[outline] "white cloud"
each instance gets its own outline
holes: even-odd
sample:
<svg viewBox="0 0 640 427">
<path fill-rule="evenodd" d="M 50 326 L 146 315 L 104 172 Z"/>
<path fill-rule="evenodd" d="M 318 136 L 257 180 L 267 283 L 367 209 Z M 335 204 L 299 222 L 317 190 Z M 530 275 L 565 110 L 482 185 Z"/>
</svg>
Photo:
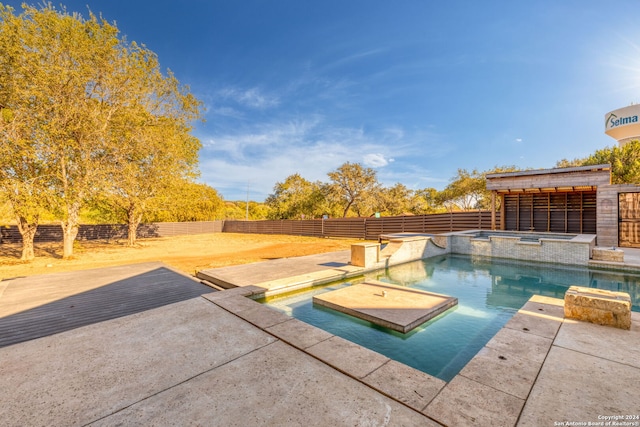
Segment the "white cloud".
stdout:
<svg viewBox="0 0 640 427">
<path fill-rule="evenodd" d="M 371 50 L 359 52 L 354 53 L 337 59 L 331 63 L 324 64 L 323 69 L 325 71 L 331 69 L 338 68 L 350 64 L 354 62 L 358 62 L 365 58 L 373 56 L 377 56 L 381 54 L 386 52 L 386 50 L 377 48 Z"/>
<path fill-rule="evenodd" d="M 250 108 L 262 110 L 279 106 L 280 101 L 278 97 L 274 95 L 268 95 L 264 93 L 258 88 L 241 89 L 230 87 L 222 89 L 218 92 L 218 96 L 224 99 L 229 99 L 239 104 Z"/>
<path fill-rule="evenodd" d="M 327 173 L 351 159 L 352 153 L 340 144 L 325 142 L 319 142 L 310 146 L 291 146 L 284 153 L 278 149 L 264 151 L 258 156 L 240 161 L 216 156 L 201 161 L 200 168 L 202 172 L 202 177 L 207 183 L 220 191 L 228 199 L 243 199 L 248 182 L 250 187 L 250 197 L 254 200 L 261 200 L 271 193 L 275 184 L 283 181 L 292 174 L 299 173 L 306 179 L 313 181 L 327 181 Z"/>
<path fill-rule="evenodd" d="M 327 174 L 346 162 L 360 162 L 369 167 L 380 168 L 386 172 L 378 178 L 386 182 L 397 172 L 390 169 L 396 158 L 423 156 L 426 160 L 439 150 L 430 148 L 433 143 L 424 132 L 414 132 L 408 135 L 402 129 L 394 128 L 366 131 L 361 128 L 337 127 L 328 125 L 322 116 L 316 115 L 287 122 L 262 123 L 234 133 L 201 137 L 202 141 L 208 141 L 201 152 L 200 168 L 203 180 L 218 190 L 229 200 L 241 200 L 245 199 L 248 182 L 252 200 L 262 200 L 272 192 L 275 184 L 283 181 L 292 174 L 299 173 L 307 180 L 328 182 Z M 408 180 L 421 182 L 429 179 L 428 171 L 420 170 L 417 175 L 411 174 Z"/>
<path fill-rule="evenodd" d="M 515 142 L 519 143 L 523 141 L 522 138 L 517 138 L 516 137 Z"/>
<path fill-rule="evenodd" d="M 382 153 L 368 153 L 363 158 L 363 162 L 365 166 L 377 168 L 375 167 L 382 167 L 387 166 L 389 162 Z"/>
<path fill-rule="evenodd" d="M 211 110 L 211 112 L 215 115 L 233 118 L 239 119 L 244 117 L 243 113 L 233 108 L 229 107 L 219 107 Z"/>
<path fill-rule="evenodd" d="M 272 154 L 286 155 L 290 147 L 294 147 L 307 142 L 313 130 L 322 118 L 318 116 L 313 116 L 305 120 L 292 121 L 281 123 L 273 123 L 261 124 L 246 130 L 242 130 L 236 133 L 208 137 L 209 145 L 216 150 L 210 154 L 217 156 L 222 155 L 239 160 Z"/>
<path fill-rule="evenodd" d="M 385 129 L 384 130 L 384 134 L 385 134 L 391 139 L 399 140 L 403 139 L 405 135 L 405 131 L 402 128 L 398 127 L 390 127 Z"/>
</svg>

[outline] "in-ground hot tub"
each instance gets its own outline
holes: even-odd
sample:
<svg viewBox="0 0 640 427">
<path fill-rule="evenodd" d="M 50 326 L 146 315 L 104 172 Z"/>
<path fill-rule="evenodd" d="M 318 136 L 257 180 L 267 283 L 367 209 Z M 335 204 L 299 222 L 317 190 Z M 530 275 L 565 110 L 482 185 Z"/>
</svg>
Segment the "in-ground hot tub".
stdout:
<svg viewBox="0 0 640 427">
<path fill-rule="evenodd" d="M 536 242 L 542 239 L 549 239 L 570 240 L 578 236 L 578 234 L 545 233 L 535 232 L 500 231 L 496 230 L 492 231 L 488 230 L 480 230 L 478 231 L 463 232 L 473 235 L 475 239 L 488 239 L 493 236 L 504 237 L 514 237 L 518 238 L 522 241 L 532 242 Z"/>
<path fill-rule="evenodd" d="M 553 233 L 489 230 L 472 230 L 450 234 L 451 244 L 451 252 L 468 255 L 485 256 L 499 258 L 516 259 L 572 265 L 588 265 L 591 251 L 595 247 L 596 235 L 586 234 L 573 234 Z"/>
</svg>

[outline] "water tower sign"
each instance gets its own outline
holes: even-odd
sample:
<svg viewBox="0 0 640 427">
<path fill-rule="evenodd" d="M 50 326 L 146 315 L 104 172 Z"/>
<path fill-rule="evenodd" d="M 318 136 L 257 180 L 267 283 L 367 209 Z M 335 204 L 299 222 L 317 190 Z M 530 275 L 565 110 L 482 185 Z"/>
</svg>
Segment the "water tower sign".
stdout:
<svg viewBox="0 0 640 427">
<path fill-rule="evenodd" d="M 640 140 L 640 104 L 632 105 L 609 112 L 605 116 L 605 133 L 618 141 L 620 145 L 622 145 L 631 140 Z"/>
</svg>

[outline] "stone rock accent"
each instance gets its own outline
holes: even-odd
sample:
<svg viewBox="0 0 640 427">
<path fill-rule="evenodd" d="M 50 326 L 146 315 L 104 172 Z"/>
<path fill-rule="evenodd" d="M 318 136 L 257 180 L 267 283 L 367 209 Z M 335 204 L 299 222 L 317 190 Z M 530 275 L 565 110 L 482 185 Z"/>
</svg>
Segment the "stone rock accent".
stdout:
<svg viewBox="0 0 640 427">
<path fill-rule="evenodd" d="M 571 286 L 565 295 L 564 304 L 564 314 L 566 318 L 580 320 L 602 325 L 611 326 L 622 329 L 630 330 L 631 324 L 631 303 L 629 293 L 618 292 L 575 286 Z"/>
<path fill-rule="evenodd" d="M 624 262 L 624 251 L 611 248 L 596 247 L 592 249 L 592 259 L 598 261 Z"/>
</svg>

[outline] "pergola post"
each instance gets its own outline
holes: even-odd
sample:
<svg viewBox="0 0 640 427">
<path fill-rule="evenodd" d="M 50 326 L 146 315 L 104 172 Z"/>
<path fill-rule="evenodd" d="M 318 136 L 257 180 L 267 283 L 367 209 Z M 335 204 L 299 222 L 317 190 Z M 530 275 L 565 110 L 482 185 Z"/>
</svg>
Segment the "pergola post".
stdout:
<svg viewBox="0 0 640 427">
<path fill-rule="evenodd" d="M 496 230 L 496 191 L 492 189 L 491 194 L 491 230 Z"/>
<path fill-rule="evenodd" d="M 501 192 L 500 197 L 500 216 L 501 230 L 505 230 L 506 228 L 506 215 L 505 194 Z"/>
</svg>

